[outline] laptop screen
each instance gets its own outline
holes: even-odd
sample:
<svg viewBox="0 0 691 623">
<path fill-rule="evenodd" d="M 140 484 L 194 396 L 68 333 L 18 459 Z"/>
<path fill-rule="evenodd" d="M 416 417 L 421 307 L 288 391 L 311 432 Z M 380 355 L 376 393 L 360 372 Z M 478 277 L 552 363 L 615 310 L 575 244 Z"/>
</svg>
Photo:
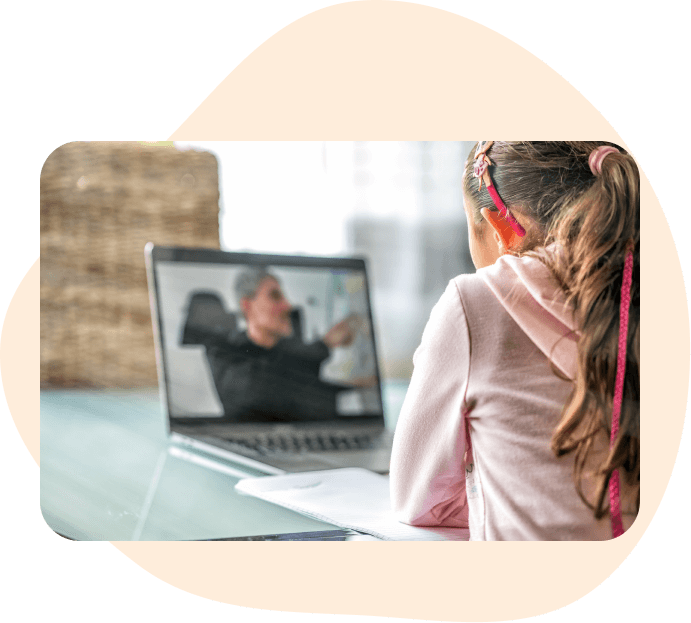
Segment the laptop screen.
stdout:
<svg viewBox="0 0 691 623">
<path fill-rule="evenodd" d="M 196 249 L 150 247 L 147 252 L 161 375 L 172 431 L 177 423 L 186 426 L 196 423 L 314 423 L 383 422 L 383 408 L 365 263 L 362 259 L 265 255 Z"/>
</svg>

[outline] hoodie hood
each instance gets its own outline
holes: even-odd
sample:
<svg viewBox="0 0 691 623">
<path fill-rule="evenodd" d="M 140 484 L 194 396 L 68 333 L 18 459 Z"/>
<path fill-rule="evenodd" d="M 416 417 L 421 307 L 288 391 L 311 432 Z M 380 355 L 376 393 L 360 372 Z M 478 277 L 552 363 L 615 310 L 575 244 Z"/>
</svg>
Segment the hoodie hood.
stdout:
<svg viewBox="0 0 691 623">
<path fill-rule="evenodd" d="M 574 379 L 576 374 L 578 334 L 572 310 L 566 303 L 564 293 L 558 286 L 549 269 L 536 257 L 517 257 L 505 254 L 492 265 L 478 270 L 477 272 L 512 318 L 544 354 L 555 364 L 558 369 L 570 379 Z"/>
</svg>

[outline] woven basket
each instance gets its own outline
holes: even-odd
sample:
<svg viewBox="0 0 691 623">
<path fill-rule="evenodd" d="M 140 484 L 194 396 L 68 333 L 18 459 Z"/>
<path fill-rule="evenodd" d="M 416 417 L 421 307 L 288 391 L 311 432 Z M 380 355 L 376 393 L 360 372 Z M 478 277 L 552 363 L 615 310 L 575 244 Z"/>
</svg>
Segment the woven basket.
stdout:
<svg viewBox="0 0 691 623">
<path fill-rule="evenodd" d="M 147 242 L 164 245 L 219 248 L 219 199 L 218 164 L 214 155 L 208 152 L 180 151 L 173 146 L 107 142 L 75 142 L 60 147 L 47 158 L 41 174 L 40 213 L 41 237 L 41 387 L 105 387 L 131 388 L 157 386 L 157 375 L 143 250 Z"/>
</svg>

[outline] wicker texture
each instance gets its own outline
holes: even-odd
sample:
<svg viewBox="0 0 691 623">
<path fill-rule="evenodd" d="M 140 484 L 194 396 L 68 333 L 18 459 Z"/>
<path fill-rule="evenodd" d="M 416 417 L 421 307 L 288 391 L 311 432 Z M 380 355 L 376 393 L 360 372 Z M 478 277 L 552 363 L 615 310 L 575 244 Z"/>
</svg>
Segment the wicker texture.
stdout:
<svg viewBox="0 0 691 623">
<path fill-rule="evenodd" d="M 156 366 L 144 258 L 144 246 L 149 241 L 162 245 L 219 248 L 219 199 L 218 164 L 214 155 L 208 152 L 180 151 L 171 145 L 103 142 L 81 143 L 75 142 L 60 147 L 47 158 L 41 174 L 41 277 L 40 294 L 41 316 L 41 387 L 144 387 L 157 385 Z"/>
</svg>

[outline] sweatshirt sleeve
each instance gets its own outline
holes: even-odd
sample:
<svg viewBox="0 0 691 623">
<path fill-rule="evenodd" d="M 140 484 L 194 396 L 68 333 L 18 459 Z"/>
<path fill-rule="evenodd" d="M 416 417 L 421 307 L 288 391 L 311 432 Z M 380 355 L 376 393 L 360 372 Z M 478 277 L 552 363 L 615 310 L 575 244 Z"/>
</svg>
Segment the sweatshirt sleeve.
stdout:
<svg viewBox="0 0 691 623">
<path fill-rule="evenodd" d="M 390 470 L 391 505 L 399 521 L 413 525 L 428 526 L 468 527 L 468 510 L 465 486 L 465 463 L 466 437 L 464 421 L 464 403 L 470 363 L 470 343 L 467 322 L 456 283 L 452 281 L 432 311 L 420 344 L 413 357 L 414 369 L 409 388 L 396 426 Z"/>
</svg>

